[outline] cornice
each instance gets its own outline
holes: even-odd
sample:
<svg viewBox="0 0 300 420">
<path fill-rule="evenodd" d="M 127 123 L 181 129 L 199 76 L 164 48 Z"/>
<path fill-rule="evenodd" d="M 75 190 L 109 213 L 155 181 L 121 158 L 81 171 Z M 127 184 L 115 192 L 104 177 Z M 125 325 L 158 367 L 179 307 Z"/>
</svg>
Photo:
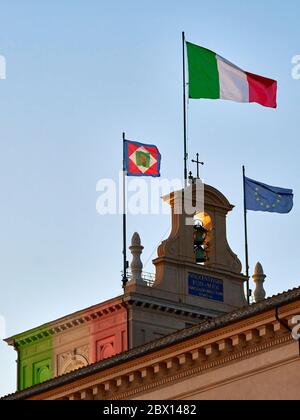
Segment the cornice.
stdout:
<svg viewBox="0 0 300 420">
<path fill-rule="evenodd" d="M 70 392 L 75 388 L 88 386 L 93 381 L 106 381 L 124 374 L 128 375 L 130 371 L 145 369 L 153 363 L 154 358 L 162 364 L 164 358 L 172 358 L 179 359 L 189 350 L 188 360 L 193 352 L 203 348 L 207 354 L 218 352 L 224 352 L 227 347 L 238 346 L 240 342 L 246 347 L 259 341 L 261 346 L 262 337 L 267 340 L 269 332 L 281 341 L 283 335 L 288 336 L 290 341 L 290 335 L 275 319 L 275 309 L 279 309 L 280 317 L 289 322 L 292 315 L 287 316 L 285 311 L 291 312 L 293 307 L 294 312 L 300 309 L 300 289 L 296 289 L 289 292 L 271 298 L 261 303 L 246 307 L 213 320 L 204 322 L 191 328 L 183 330 L 142 346 L 120 354 L 114 357 L 78 370 L 8 397 L 5 399 L 26 399 L 34 397 L 54 396 L 61 391 Z"/>
<path fill-rule="evenodd" d="M 228 270 L 224 268 L 215 267 L 203 265 L 204 266 L 195 266 L 195 262 L 188 262 L 184 260 L 180 260 L 173 258 L 169 256 L 162 256 L 154 259 L 153 261 L 156 265 L 162 263 L 166 263 L 175 267 L 178 267 L 178 265 L 185 268 L 188 271 L 194 272 L 196 270 L 197 272 L 201 271 L 210 275 L 214 275 L 217 277 L 221 277 L 224 279 L 228 278 L 228 276 L 238 282 L 245 282 L 248 278 L 242 273 L 236 273 L 232 271 Z"/>
<path fill-rule="evenodd" d="M 207 371 L 217 369 L 229 364 L 248 359 L 256 355 L 267 351 L 271 348 L 276 348 L 294 342 L 290 334 L 279 332 L 273 324 L 274 331 L 277 331 L 276 336 L 270 337 L 263 333 L 259 344 L 255 340 L 257 339 L 256 328 L 252 331 L 245 331 L 246 334 L 251 332 L 252 339 L 247 344 L 245 348 L 229 352 L 224 346 L 225 340 L 208 344 L 209 340 L 207 338 L 205 347 L 204 342 L 199 341 L 197 347 L 192 347 L 191 343 L 186 343 L 184 349 L 180 349 L 178 346 L 171 352 L 160 354 L 158 358 L 153 355 L 146 360 L 139 360 L 138 363 L 132 364 L 125 369 L 121 366 L 117 369 L 108 371 L 104 378 L 100 374 L 97 381 L 96 377 L 85 378 L 85 381 L 81 381 L 63 388 L 61 393 L 59 390 L 42 395 L 43 399 L 57 399 L 66 398 L 66 396 L 94 390 L 99 399 L 116 400 L 127 399 L 156 388 L 166 386 L 171 383 L 175 383 L 189 377 L 205 373 Z M 116 383 L 128 382 L 128 377 L 132 376 L 141 375 L 141 372 L 146 372 L 145 377 L 150 376 L 150 380 L 136 386 L 132 385 L 126 392 L 119 392 Z M 199 354 L 204 351 L 213 349 L 216 353 L 213 357 L 207 355 L 205 361 L 197 357 L 193 366 L 190 366 L 193 355 Z M 165 367 L 168 363 L 175 364 L 177 370 L 175 374 L 165 373 Z M 165 375 L 156 379 L 152 372 L 156 369 L 159 373 L 162 369 Z M 223 350 L 216 350 L 217 346 Z M 103 391 L 106 386 L 108 391 Z M 185 363 L 177 362 L 181 360 Z M 196 362 L 200 359 L 200 363 Z"/>
<path fill-rule="evenodd" d="M 93 322 L 122 309 L 123 305 L 122 298 L 117 298 L 116 301 L 108 305 L 106 302 L 91 308 L 81 311 L 58 320 L 26 332 L 4 340 L 10 345 L 17 347 L 23 346 L 29 344 L 36 343 L 36 342 L 67 331 L 68 330 Z"/>
<path fill-rule="evenodd" d="M 221 314 L 215 310 L 203 309 L 198 309 L 194 306 L 188 305 L 176 304 L 176 302 L 169 301 L 161 299 L 161 301 L 155 297 L 150 297 L 137 293 L 130 293 L 127 298 L 127 302 L 129 306 L 134 306 L 148 310 L 155 310 L 160 311 L 166 313 L 174 314 L 178 316 L 183 316 L 187 318 L 197 318 L 202 321 L 206 320 L 210 320 L 215 317 Z"/>
<path fill-rule="evenodd" d="M 203 374 L 207 371 L 218 369 L 225 365 L 227 365 L 251 358 L 255 354 L 263 353 L 272 348 L 278 347 L 294 341 L 289 336 L 285 336 L 264 343 L 260 345 L 254 345 L 244 350 L 203 364 L 195 368 L 187 369 L 170 376 L 160 379 L 149 384 L 140 386 L 128 391 L 108 398 L 112 400 L 126 400 L 145 392 L 158 388 L 184 380 L 184 379 Z"/>
</svg>

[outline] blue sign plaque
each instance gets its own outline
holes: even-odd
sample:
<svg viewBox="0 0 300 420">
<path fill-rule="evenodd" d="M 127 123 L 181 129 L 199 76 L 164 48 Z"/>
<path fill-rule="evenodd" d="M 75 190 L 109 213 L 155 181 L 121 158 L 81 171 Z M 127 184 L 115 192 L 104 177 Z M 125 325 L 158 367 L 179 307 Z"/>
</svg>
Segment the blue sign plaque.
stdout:
<svg viewBox="0 0 300 420">
<path fill-rule="evenodd" d="M 191 295 L 208 299 L 216 301 L 223 302 L 224 300 L 224 289 L 222 280 L 205 275 L 189 273 L 188 280 L 188 293 Z"/>
</svg>

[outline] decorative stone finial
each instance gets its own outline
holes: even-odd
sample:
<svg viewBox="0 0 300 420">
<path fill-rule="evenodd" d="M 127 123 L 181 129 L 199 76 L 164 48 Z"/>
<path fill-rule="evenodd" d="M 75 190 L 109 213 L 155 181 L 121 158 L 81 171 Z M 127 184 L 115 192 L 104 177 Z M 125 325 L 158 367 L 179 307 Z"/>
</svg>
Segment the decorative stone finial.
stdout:
<svg viewBox="0 0 300 420">
<path fill-rule="evenodd" d="M 256 285 L 256 290 L 255 288 L 254 294 L 255 302 L 257 303 L 263 301 L 266 297 L 266 292 L 263 285 L 265 281 L 266 276 L 264 273 L 263 267 L 262 267 L 261 263 L 258 262 L 255 267 L 253 278 L 254 281 Z"/>
<path fill-rule="evenodd" d="M 144 248 L 141 244 L 141 240 L 139 235 L 136 231 L 133 236 L 132 238 L 131 245 L 129 248 L 133 256 L 131 264 L 132 279 L 132 283 L 143 283 L 142 275 L 143 265 L 143 264 L 140 257 Z"/>
</svg>

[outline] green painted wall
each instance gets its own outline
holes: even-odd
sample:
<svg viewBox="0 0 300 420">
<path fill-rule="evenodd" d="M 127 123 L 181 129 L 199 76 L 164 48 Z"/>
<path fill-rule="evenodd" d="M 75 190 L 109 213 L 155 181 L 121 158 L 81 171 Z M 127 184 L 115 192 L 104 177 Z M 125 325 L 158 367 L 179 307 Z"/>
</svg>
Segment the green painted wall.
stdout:
<svg viewBox="0 0 300 420">
<path fill-rule="evenodd" d="M 18 354 L 18 380 L 17 387 L 18 391 L 25 389 L 54 378 L 57 374 L 56 360 L 53 355 L 58 353 L 54 348 L 54 344 L 59 345 L 57 339 L 54 340 L 53 332 L 64 320 L 59 320 L 16 335 L 6 340 L 9 344 L 14 346 Z M 113 354 L 122 352 L 127 350 L 127 337 L 126 331 L 127 325 L 127 310 L 122 307 L 116 314 L 112 314 L 108 316 L 110 328 L 110 334 L 115 337 L 114 349 Z M 80 341 L 89 344 L 90 353 L 88 357 L 89 363 L 94 363 L 102 359 L 101 353 L 98 349 L 99 345 L 97 343 L 105 338 L 100 334 L 102 330 L 102 323 L 99 327 L 99 319 L 94 319 L 79 333 Z M 90 316 L 91 312 L 91 308 L 81 311 L 80 316 Z M 70 351 L 74 351 L 74 344 L 70 343 Z M 110 303 L 102 305 L 103 308 L 109 307 Z M 76 340 L 76 335 L 71 334 L 72 340 Z M 115 302 L 120 302 L 118 297 Z"/>
<path fill-rule="evenodd" d="M 48 333 L 47 324 L 41 327 L 21 334 L 15 337 L 15 345 L 18 352 L 18 390 L 22 390 L 53 378 L 54 377 L 53 370 L 53 337 Z M 31 342 L 29 342 L 28 337 L 30 337 Z"/>
</svg>

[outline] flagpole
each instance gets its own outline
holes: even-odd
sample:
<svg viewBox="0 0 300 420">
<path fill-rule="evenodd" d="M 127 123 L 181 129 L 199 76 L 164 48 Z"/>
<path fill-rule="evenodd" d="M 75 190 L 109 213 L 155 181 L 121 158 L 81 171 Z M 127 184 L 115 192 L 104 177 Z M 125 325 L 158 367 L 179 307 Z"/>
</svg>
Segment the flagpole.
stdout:
<svg viewBox="0 0 300 420">
<path fill-rule="evenodd" d="M 186 33 L 182 32 L 182 39 L 183 61 L 183 106 L 184 128 L 184 176 L 185 186 L 187 186 L 188 175 L 187 164 L 188 159 L 187 146 L 187 119 L 186 98 L 186 67 L 185 60 L 186 62 L 185 55 L 185 34 Z"/>
<path fill-rule="evenodd" d="M 124 132 L 123 134 L 123 276 L 122 280 L 124 291 L 126 285 L 128 281 L 127 276 L 127 270 L 128 266 L 127 257 L 127 222 L 126 201 L 126 160 L 125 156 L 126 136 Z"/>
<path fill-rule="evenodd" d="M 245 257 L 246 267 L 247 287 L 247 301 L 249 305 L 250 303 L 250 286 L 249 281 L 250 277 L 249 268 L 249 260 L 248 239 L 248 231 L 247 216 L 246 195 L 245 179 L 246 177 L 245 170 L 245 166 L 243 166 L 243 181 L 244 201 L 244 218 L 245 238 Z"/>
</svg>

